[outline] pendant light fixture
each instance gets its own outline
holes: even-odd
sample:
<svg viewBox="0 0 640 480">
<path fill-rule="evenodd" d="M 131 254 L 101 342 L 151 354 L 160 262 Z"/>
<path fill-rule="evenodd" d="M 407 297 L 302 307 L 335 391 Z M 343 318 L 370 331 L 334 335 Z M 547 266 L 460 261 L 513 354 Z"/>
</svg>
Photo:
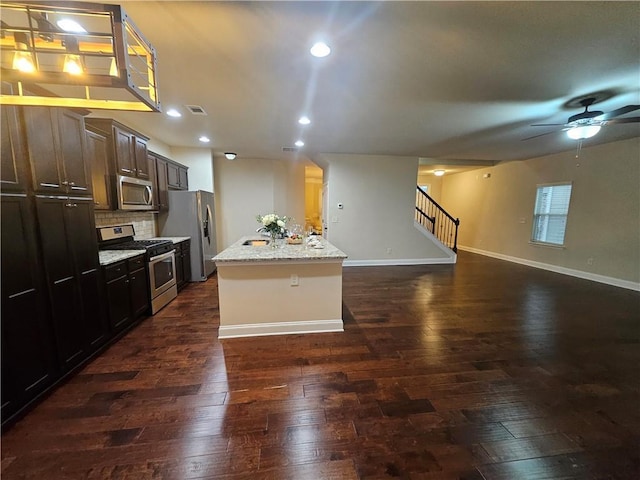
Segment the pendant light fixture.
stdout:
<svg viewBox="0 0 640 480">
<path fill-rule="evenodd" d="M 121 6 L 78 2 L 0 2 L 3 33 L 1 67 L 2 81 L 13 85 L 0 94 L 0 105 L 32 105 L 94 109 L 145 111 L 161 111 L 157 86 L 157 58 L 155 50 L 133 23 Z"/>
</svg>

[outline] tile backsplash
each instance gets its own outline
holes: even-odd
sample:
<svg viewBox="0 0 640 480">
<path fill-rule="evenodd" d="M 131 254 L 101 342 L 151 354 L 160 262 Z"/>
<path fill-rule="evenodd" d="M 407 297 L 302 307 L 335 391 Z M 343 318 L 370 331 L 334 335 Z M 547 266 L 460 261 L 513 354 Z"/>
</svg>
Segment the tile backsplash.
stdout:
<svg viewBox="0 0 640 480">
<path fill-rule="evenodd" d="M 115 211 L 107 212 L 95 211 L 95 217 L 96 227 L 130 224 L 134 225 L 135 239 L 145 239 L 157 236 L 156 221 L 156 214 L 147 212 L 131 212 Z"/>
</svg>

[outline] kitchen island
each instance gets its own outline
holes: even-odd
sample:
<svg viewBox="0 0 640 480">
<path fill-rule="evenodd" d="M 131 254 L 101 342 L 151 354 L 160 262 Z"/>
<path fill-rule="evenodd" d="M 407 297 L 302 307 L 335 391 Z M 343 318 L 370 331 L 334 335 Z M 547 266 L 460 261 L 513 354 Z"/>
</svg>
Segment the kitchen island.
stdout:
<svg viewBox="0 0 640 480">
<path fill-rule="evenodd" d="M 343 331 L 342 310 L 342 264 L 347 255 L 325 240 L 321 240 L 321 248 L 314 248 L 304 244 L 296 245 L 285 244 L 275 249 L 268 245 L 269 239 L 255 235 L 244 237 L 214 257 L 218 272 L 220 323 L 219 338 L 306 333 L 332 332 Z"/>
</svg>

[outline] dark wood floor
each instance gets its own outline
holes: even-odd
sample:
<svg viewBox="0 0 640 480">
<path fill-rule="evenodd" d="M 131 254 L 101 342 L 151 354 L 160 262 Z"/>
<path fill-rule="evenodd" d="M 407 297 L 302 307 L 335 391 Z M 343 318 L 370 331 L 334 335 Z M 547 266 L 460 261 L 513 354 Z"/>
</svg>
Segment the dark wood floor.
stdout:
<svg viewBox="0 0 640 480">
<path fill-rule="evenodd" d="M 217 279 L 188 286 L 170 306 L 148 319 L 53 394 L 2 437 L 2 479 L 291 479 L 407 478 L 412 479 L 639 479 L 640 475 L 640 293 L 629 291 L 462 252 L 457 266 L 423 266 L 346 268 L 344 272 L 344 333 L 218 340 Z"/>
</svg>

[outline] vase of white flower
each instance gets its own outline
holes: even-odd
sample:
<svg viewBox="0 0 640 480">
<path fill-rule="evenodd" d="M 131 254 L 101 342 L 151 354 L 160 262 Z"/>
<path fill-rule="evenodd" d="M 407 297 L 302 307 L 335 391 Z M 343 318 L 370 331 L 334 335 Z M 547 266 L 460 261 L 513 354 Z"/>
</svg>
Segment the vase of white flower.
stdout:
<svg viewBox="0 0 640 480">
<path fill-rule="evenodd" d="M 286 222 L 288 221 L 288 217 L 284 216 L 280 216 L 274 213 L 263 215 L 257 215 L 256 220 L 263 225 L 258 230 L 269 234 L 270 238 L 270 246 L 273 248 L 278 248 L 277 239 L 285 237 L 287 232 L 286 227 Z"/>
</svg>

